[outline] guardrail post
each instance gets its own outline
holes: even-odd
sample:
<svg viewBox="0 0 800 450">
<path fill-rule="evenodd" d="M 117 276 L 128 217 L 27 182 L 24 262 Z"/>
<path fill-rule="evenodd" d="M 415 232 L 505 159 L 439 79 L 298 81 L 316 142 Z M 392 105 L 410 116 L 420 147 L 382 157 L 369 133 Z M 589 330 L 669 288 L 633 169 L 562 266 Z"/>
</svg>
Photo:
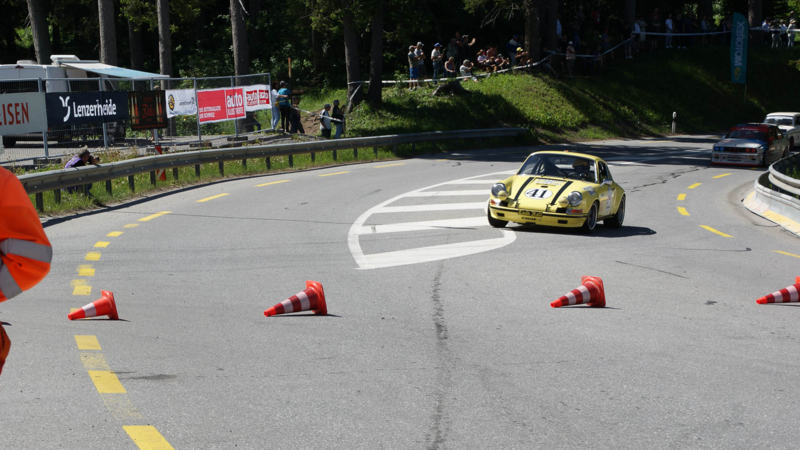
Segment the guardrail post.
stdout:
<svg viewBox="0 0 800 450">
<path fill-rule="evenodd" d="M 332 156 L 334 161 L 337 161 L 338 157 L 337 150 L 333 150 L 332 152 Z"/>
<path fill-rule="evenodd" d="M 373 147 L 374 154 L 377 159 L 378 156 L 378 147 Z"/>
<path fill-rule="evenodd" d="M 135 193 L 135 182 L 133 174 L 128 177 L 129 190 L 130 188 L 131 193 Z"/>
<path fill-rule="evenodd" d="M 106 192 L 110 195 L 112 195 L 112 180 L 106 180 L 105 184 L 105 188 Z"/>
<path fill-rule="evenodd" d="M 242 165 L 245 170 L 247 167 L 247 159 L 242 159 Z"/>
<path fill-rule="evenodd" d="M 292 167 L 294 167 L 293 155 L 288 155 L 289 166 Z"/>
<path fill-rule="evenodd" d="M 266 157 L 265 160 L 266 160 L 266 164 L 267 170 L 271 170 L 271 157 Z"/>
<path fill-rule="evenodd" d="M 354 159 L 358 160 L 358 150 L 359 149 L 355 148 L 353 150 Z"/>
<path fill-rule="evenodd" d="M 315 152 L 311 152 L 311 162 L 314 163 L 315 161 Z"/>
<path fill-rule="evenodd" d="M 198 165 L 195 165 L 195 176 L 199 178 L 201 173 L 201 169 L 200 164 L 196 164 Z"/>
<path fill-rule="evenodd" d="M 39 212 L 44 212 L 44 210 L 43 193 L 40 192 L 35 194 L 36 208 Z"/>
<path fill-rule="evenodd" d="M 155 171 L 151 171 L 150 174 L 150 181 L 153 186 L 156 186 L 156 175 Z"/>
<path fill-rule="evenodd" d="M 83 190 L 84 195 L 88 196 L 90 193 L 90 189 L 89 184 L 85 184 L 84 183 L 82 191 Z"/>
<path fill-rule="evenodd" d="M 55 200 L 56 203 L 59 204 L 61 203 L 61 190 L 59 189 L 57 189 L 53 191 Z"/>
<path fill-rule="evenodd" d="M 224 176 L 224 161 L 220 161 L 218 165 L 219 165 L 219 172 L 221 176 Z"/>
<path fill-rule="evenodd" d="M 177 167 L 173 168 L 173 178 L 174 180 L 178 180 L 179 176 L 179 172 Z"/>
</svg>

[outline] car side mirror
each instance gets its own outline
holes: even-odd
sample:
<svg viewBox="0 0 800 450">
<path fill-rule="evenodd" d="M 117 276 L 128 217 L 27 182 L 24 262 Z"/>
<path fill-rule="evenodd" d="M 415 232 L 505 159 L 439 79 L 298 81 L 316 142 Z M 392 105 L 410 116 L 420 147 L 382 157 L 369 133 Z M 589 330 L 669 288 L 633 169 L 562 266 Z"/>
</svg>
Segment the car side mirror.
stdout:
<svg viewBox="0 0 800 450">
<path fill-rule="evenodd" d="M 603 184 L 601 185 L 606 186 L 611 186 L 613 183 L 613 181 L 609 179 L 607 179 L 601 183 Z"/>
</svg>

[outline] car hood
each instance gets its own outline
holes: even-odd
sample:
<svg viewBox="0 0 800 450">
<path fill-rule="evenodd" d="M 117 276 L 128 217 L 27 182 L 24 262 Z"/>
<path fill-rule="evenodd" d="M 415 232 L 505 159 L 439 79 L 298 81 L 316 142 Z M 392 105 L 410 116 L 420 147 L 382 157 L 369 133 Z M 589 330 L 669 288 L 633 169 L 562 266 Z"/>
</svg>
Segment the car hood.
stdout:
<svg viewBox="0 0 800 450">
<path fill-rule="evenodd" d="M 723 147 L 744 148 L 752 148 L 755 146 L 762 146 L 766 145 L 766 142 L 758 140 L 738 139 L 725 139 L 721 141 L 714 145 Z"/>
<path fill-rule="evenodd" d="M 582 193 L 585 199 L 589 195 L 594 195 L 594 190 L 597 185 L 578 180 L 550 177 L 541 177 L 517 176 L 513 185 L 511 200 L 515 199 L 519 208 L 545 211 L 547 206 L 552 204 L 556 207 L 558 198 L 567 195 L 573 191 L 578 191 Z"/>
</svg>

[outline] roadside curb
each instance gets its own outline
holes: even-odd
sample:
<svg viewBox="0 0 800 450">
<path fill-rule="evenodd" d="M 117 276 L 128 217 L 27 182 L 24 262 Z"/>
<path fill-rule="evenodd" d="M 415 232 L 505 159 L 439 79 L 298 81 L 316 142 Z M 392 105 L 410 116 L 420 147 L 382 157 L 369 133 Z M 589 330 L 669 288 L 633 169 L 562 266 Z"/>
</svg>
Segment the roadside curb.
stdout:
<svg viewBox="0 0 800 450">
<path fill-rule="evenodd" d="M 753 213 L 758 215 L 781 226 L 785 229 L 800 237 L 800 200 L 794 198 L 780 193 L 767 188 L 760 183 L 768 181 L 769 172 L 765 172 L 754 183 L 754 191 L 750 192 L 743 201 L 744 206 Z"/>
</svg>

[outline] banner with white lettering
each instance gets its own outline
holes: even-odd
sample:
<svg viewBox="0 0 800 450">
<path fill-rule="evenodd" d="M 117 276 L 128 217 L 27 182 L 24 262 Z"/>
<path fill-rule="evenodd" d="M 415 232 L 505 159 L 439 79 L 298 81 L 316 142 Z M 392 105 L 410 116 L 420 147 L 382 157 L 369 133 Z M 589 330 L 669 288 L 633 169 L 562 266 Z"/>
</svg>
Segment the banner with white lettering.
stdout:
<svg viewBox="0 0 800 450">
<path fill-rule="evenodd" d="M 167 117 L 169 118 L 181 115 L 197 115 L 197 107 L 195 93 L 195 89 L 181 89 L 179 90 L 166 90 L 166 94 L 167 108 L 166 107 Z"/>
<path fill-rule="evenodd" d="M 42 132 L 47 130 L 47 119 L 45 105 L 45 93 L 26 93 L 4 94 L 0 95 L 0 135 L 8 135 L 35 132 Z"/>
<path fill-rule="evenodd" d="M 731 71 L 731 80 L 733 83 L 746 84 L 747 57 L 748 51 L 749 25 L 746 17 L 739 13 L 734 13 L 733 16 L 731 42 L 730 49 Z"/>
<path fill-rule="evenodd" d="M 232 120 L 245 117 L 243 88 L 223 88 L 219 89 L 201 90 L 197 92 L 198 97 L 199 119 L 201 124 Z"/>
<path fill-rule="evenodd" d="M 64 92 L 62 93 L 47 93 L 45 97 L 48 124 L 51 126 L 122 121 L 129 118 L 128 103 L 128 92 Z"/>
<path fill-rule="evenodd" d="M 271 109 L 270 100 L 270 85 L 252 85 L 244 87 L 245 101 L 245 111 L 250 112 L 260 110 Z"/>
</svg>

